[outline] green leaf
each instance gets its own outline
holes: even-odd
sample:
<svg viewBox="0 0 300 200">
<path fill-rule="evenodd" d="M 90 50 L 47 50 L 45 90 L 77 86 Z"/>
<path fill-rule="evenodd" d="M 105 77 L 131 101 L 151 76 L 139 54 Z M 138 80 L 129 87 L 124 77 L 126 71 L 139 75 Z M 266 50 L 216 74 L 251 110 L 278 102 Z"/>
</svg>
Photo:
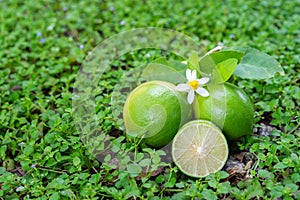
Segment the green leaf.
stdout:
<svg viewBox="0 0 300 200">
<path fill-rule="evenodd" d="M 77 166 L 79 165 L 81 161 L 79 157 L 75 157 L 74 159 L 73 157 L 73 163 L 76 167 Z"/>
<path fill-rule="evenodd" d="M 93 174 L 89 180 L 90 183 L 94 183 L 94 184 L 98 183 L 101 177 L 101 176 L 98 172 L 97 174 Z"/>
<path fill-rule="evenodd" d="M 215 52 L 208 54 L 207 54 L 200 58 L 199 63 L 201 72 L 205 74 L 212 74 L 213 70 L 215 70 L 218 64 L 223 62 L 229 59 L 236 59 L 238 64 L 241 61 L 244 54 L 243 52 L 236 50 L 224 50 L 216 52 Z"/>
<path fill-rule="evenodd" d="M 176 182 L 176 177 L 173 176 L 172 178 L 168 180 L 169 181 L 165 183 L 164 187 L 167 188 L 173 188 Z"/>
<path fill-rule="evenodd" d="M 225 49 L 220 51 L 219 51 L 208 54 L 204 56 L 200 59 L 200 63 L 209 57 L 217 64 L 225 60 L 232 58 L 234 58 L 238 60 L 238 62 L 242 62 L 241 61 L 244 55 L 244 52 L 240 50 L 230 49 Z"/>
<path fill-rule="evenodd" d="M 246 47 L 242 47 L 244 48 L 237 48 L 240 50 L 244 51 L 245 53 L 242 60 L 241 61 L 236 68 L 234 74 L 239 77 L 243 78 L 254 79 L 264 79 L 274 77 L 275 73 L 279 73 L 284 76 L 284 72 L 280 64 L 272 57 L 271 56 L 252 48 Z"/>
<path fill-rule="evenodd" d="M 294 173 L 291 177 L 294 182 L 296 183 L 300 182 L 300 175 L 298 173 Z M 0 174 L 1 174 L 1 173 L 0 172 Z"/>
<path fill-rule="evenodd" d="M 60 196 L 58 192 L 54 192 L 50 197 L 49 200 L 55 200 L 60 198 Z"/>
<path fill-rule="evenodd" d="M 186 65 L 180 62 L 176 61 L 170 61 L 170 62 L 166 59 L 167 58 L 161 57 L 147 65 L 142 74 L 141 77 L 147 81 L 155 80 L 166 81 L 175 84 L 182 83 L 186 81 L 185 73 L 186 69 Z"/>
<path fill-rule="evenodd" d="M 287 165 L 283 164 L 285 163 L 280 162 L 278 163 L 274 166 L 274 168 L 279 169 L 283 169 L 287 167 Z"/>
<path fill-rule="evenodd" d="M 217 196 L 212 190 L 208 189 L 204 189 L 201 193 L 206 199 L 215 200 L 219 199 L 218 198 Z"/>
<path fill-rule="evenodd" d="M 165 156 L 166 154 L 166 152 L 162 150 L 158 150 L 154 153 L 156 153 L 156 155 Z"/>
<path fill-rule="evenodd" d="M 152 165 L 151 164 L 151 159 L 147 158 L 142 160 L 141 160 L 139 164 L 139 165 L 143 167 L 148 166 Z"/>
<path fill-rule="evenodd" d="M 107 154 L 104 159 L 104 160 L 107 164 L 111 159 L 111 154 Z"/>
<path fill-rule="evenodd" d="M 198 54 L 197 52 L 193 52 L 190 56 L 187 61 L 187 66 L 189 69 L 198 71 L 200 74 L 199 61 Z"/>
<path fill-rule="evenodd" d="M 129 156 L 127 154 L 125 157 L 121 159 L 119 165 L 120 169 L 125 169 L 127 165 L 130 161 L 131 160 Z"/>
<path fill-rule="evenodd" d="M 3 161 L 4 160 L 6 155 L 7 145 L 3 145 L 2 147 L 1 145 L 0 152 L 0 157 Z"/>
<path fill-rule="evenodd" d="M 249 181 L 248 192 L 247 199 L 251 199 L 255 197 L 258 197 L 263 196 L 263 192 L 264 193 L 261 185 L 259 181 L 255 179 L 251 181 Z"/>
<path fill-rule="evenodd" d="M 2 167 L 0 167 L 0 173 L 1 175 L 5 173 L 6 172 L 6 168 Z"/>
<path fill-rule="evenodd" d="M 27 145 L 24 149 L 23 151 L 25 155 L 29 155 L 33 153 L 34 151 L 34 147 L 30 145 Z"/>
<path fill-rule="evenodd" d="M 162 175 L 160 175 L 155 178 L 155 182 L 159 184 L 165 181 L 165 177 Z"/>
<path fill-rule="evenodd" d="M 217 188 L 217 181 L 215 179 L 211 179 L 208 183 L 209 186 L 213 188 Z"/>
<path fill-rule="evenodd" d="M 264 169 L 258 171 L 258 173 L 259 177 L 269 179 L 273 179 L 274 177 L 274 175 L 270 172 L 266 170 L 262 170 Z"/>
<path fill-rule="evenodd" d="M 230 58 L 217 64 L 217 68 L 215 68 L 212 72 L 212 80 L 216 83 L 221 83 L 225 82 L 231 77 L 234 72 L 238 62 L 238 59 L 234 58 Z"/>
<path fill-rule="evenodd" d="M 278 185 L 272 188 L 271 189 L 270 194 L 272 199 L 275 199 L 281 197 L 283 193 L 283 187 L 282 185 Z"/>
<path fill-rule="evenodd" d="M 293 183 L 290 183 L 285 186 L 289 192 L 290 191 L 292 193 L 298 191 L 299 186 Z"/>
<path fill-rule="evenodd" d="M 219 183 L 217 188 L 217 192 L 221 194 L 225 194 L 229 193 L 230 189 L 230 187 L 231 187 L 229 182 L 227 181 L 228 182 L 220 183 Z"/>
<path fill-rule="evenodd" d="M 187 194 L 186 196 L 186 192 L 184 189 L 184 191 L 176 193 L 172 196 L 172 200 L 173 199 L 188 200 L 191 199 Z"/>
<path fill-rule="evenodd" d="M 176 183 L 175 186 L 178 188 L 184 188 L 185 187 L 185 183 L 183 182 L 178 182 L 180 183 Z"/>
<path fill-rule="evenodd" d="M 142 172 L 142 169 L 140 165 L 134 163 L 132 164 L 128 164 L 127 167 L 128 172 L 132 174 L 138 174 Z"/>
<path fill-rule="evenodd" d="M 224 179 L 230 176 L 229 175 L 227 172 L 223 171 L 219 171 L 219 175 L 220 177 L 218 178 L 223 179 Z"/>
</svg>

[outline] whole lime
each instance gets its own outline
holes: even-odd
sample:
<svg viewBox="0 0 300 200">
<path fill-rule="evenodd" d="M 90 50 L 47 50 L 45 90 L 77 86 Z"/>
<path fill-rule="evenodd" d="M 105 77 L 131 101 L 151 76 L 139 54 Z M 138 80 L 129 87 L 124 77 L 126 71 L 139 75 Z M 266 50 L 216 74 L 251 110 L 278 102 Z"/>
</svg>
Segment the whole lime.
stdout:
<svg viewBox="0 0 300 200">
<path fill-rule="evenodd" d="M 220 128 L 228 140 L 236 139 L 242 136 L 252 133 L 252 129 L 254 120 L 254 114 L 253 105 L 251 101 L 247 95 L 243 90 L 232 84 L 228 83 L 225 83 L 209 88 L 210 97 L 205 97 L 197 96 L 196 100 L 193 105 L 194 111 L 194 115 L 195 119 L 203 119 L 210 120 Z"/>
<path fill-rule="evenodd" d="M 148 146 L 159 148 L 165 146 L 171 141 L 178 130 L 184 123 L 191 119 L 192 115 L 192 107 L 187 103 L 186 96 L 182 93 L 177 91 L 174 85 L 170 83 L 161 81 L 151 81 L 142 84 L 133 90 L 128 97 L 125 103 L 123 113 L 123 117 L 126 129 L 127 135 L 143 138 L 143 140 Z"/>
</svg>

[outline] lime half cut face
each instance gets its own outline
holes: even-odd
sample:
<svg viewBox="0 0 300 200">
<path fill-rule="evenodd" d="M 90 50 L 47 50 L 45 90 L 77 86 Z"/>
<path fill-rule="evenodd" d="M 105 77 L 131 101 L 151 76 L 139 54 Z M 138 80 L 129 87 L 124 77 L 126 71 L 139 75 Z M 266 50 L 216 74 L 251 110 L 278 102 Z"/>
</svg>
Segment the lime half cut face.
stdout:
<svg viewBox="0 0 300 200">
<path fill-rule="evenodd" d="M 209 121 L 203 120 L 195 120 L 186 124 L 180 129 L 176 135 L 173 140 L 172 147 L 172 154 L 173 160 L 180 170 L 187 175 L 198 178 L 207 176 L 211 173 L 215 173 L 223 168 L 227 160 L 228 156 L 228 147 L 226 139 L 219 128 Z"/>
</svg>

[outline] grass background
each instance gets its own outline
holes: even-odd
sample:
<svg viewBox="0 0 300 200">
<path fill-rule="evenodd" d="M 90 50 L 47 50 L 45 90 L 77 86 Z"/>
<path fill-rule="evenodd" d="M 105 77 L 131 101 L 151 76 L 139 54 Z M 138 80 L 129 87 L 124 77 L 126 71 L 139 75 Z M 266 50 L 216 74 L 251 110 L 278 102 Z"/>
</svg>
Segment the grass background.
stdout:
<svg viewBox="0 0 300 200">
<path fill-rule="evenodd" d="M 128 0 L 116 1 L 72 1 L 60 2 L 47 0 L 41 1 L 15 1 L 0 0 L 0 164 L 0 199 L 166 199 L 252 199 L 299 199 L 300 165 L 299 139 L 300 61 L 300 2 L 296 0 L 286 1 L 281 0 L 249 1 L 157 1 L 132 1 Z M 166 166 L 159 159 L 159 152 L 148 150 L 156 155 L 156 170 L 138 177 L 134 169 L 122 172 L 116 170 L 108 157 L 104 163 L 99 163 L 84 147 L 75 128 L 72 116 L 72 87 L 80 66 L 89 51 L 102 41 L 122 31 L 149 26 L 173 29 L 185 33 L 208 49 L 214 48 L 220 41 L 227 46 L 249 46 L 260 50 L 276 58 L 281 64 L 287 75 L 261 81 L 237 80 L 237 84 L 247 92 L 255 104 L 256 131 L 251 136 L 242 138 L 235 144 L 238 148 L 232 150 L 232 155 L 245 155 L 239 161 L 244 172 L 225 170 L 201 179 L 195 179 L 185 176 L 173 165 Z M 108 133 L 116 133 L 122 136 L 112 117 L 110 103 L 110 93 L 124 71 L 141 63 L 148 63 L 162 53 L 154 51 L 142 52 L 125 55 L 111 64 L 116 68 L 100 81 L 96 101 L 99 126 Z M 130 150 L 130 143 L 124 140 L 118 147 Z M 151 57 L 145 56 L 148 52 Z"/>
</svg>

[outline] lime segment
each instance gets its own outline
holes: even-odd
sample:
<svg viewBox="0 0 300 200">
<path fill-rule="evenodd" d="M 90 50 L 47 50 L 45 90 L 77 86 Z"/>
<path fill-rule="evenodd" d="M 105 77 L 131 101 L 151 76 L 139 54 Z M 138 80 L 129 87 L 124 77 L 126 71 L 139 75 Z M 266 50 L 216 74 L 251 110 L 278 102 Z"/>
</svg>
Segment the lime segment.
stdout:
<svg viewBox="0 0 300 200">
<path fill-rule="evenodd" d="M 180 129 L 176 135 L 173 140 L 172 147 L 172 156 L 175 163 L 182 172 L 190 176 L 195 177 L 204 177 L 210 174 L 210 173 L 214 173 L 222 169 L 226 162 L 228 157 L 228 147 L 227 142 L 225 137 L 222 133 L 219 128 L 212 123 L 208 121 L 202 120 L 195 120 L 186 124 Z"/>
</svg>

